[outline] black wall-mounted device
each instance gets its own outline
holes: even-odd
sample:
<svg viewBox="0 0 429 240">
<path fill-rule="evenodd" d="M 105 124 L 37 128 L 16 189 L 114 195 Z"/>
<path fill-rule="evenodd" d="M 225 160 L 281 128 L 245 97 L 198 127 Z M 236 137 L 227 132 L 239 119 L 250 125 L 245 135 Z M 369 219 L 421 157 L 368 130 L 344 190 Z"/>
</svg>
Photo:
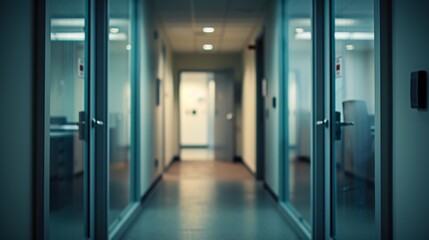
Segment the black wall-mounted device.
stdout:
<svg viewBox="0 0 429 240">
<path fill-rule="evenodd" d="M 427 75 L 426 71 L 417 71 L 411 73 L 410 86 L 410 96 L 411 108 L 421 109 L 425 109 L 427 106 Z"/>
</svg>

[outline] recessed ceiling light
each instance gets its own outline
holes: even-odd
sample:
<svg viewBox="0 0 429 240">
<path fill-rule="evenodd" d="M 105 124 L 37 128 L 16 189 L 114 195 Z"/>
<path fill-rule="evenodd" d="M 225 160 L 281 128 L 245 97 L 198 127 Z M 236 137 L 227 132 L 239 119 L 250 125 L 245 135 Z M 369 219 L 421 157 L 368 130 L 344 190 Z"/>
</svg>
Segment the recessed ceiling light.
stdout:
<svg viewBox="0 0 429 240">
<path fill-rule="evenodd" d="M 202 48 L 204 49 L 202 50 L 209 51 L 213 50 L 213 45 L 211 44 L 204 44 Z"/>
<path fill-rule="evenodd" d="M 346 45 L 346 49 L 350 51 L 355 49 L 354 45 Z"/>
<path fill-rule="evenodd" d="M 126 46 L 126 50 L 130 51 L 132 47 L 131 48 L 131 44 L 127 44 Z"/>
<path fill-rule="evenodd" d="M 304 31 L 304 29 L 302 28 L 296 28 L 295 31 L 297 33 L 303 33 Z"/>
<path fill-rule="evenodd" d="M 208 33 L 213 33 L 215 30 L 215 28 L 211 27 L 204 27 L 203 30 L 203 32 Z"/>
<path fill-rule="evenodd" d="M 111 29 L 110 27 L 110 33 L 118 33 L 119 32 L 119 28 L 112 27 Z"/>
</svg>

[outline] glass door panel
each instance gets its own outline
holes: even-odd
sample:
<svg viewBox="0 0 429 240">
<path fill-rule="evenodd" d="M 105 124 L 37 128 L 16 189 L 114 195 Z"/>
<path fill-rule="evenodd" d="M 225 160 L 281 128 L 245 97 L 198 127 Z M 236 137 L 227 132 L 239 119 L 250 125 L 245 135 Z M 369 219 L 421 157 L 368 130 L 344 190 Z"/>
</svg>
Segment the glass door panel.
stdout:
<svg viewBox="0 0 429 240">
<path fill-rule="evenodd" d="M 287 200 L 293 208 L 298 216 L 298 218 L 306 224 L 311 224 L 312 220 L 311 197 L 312 131 L 312 111 L 313 107 L 312 100 L 313 79 L 312 72 L 312 32 L 312 0 L 291 0 L 286 2 L 286 10 L 287 52 L 286 50 L 287 63 L 288 83 L 286 84 L 288 99 L 288 146 L 285 147 L 289 149 L 288 160 L 289 177 L 284 184 L 287 188 Z"/>
<path fill-rule="evenodd" d="M 85 229 L 87 214 L 86 204 L 87 198 L 85 192 L 87 180 L 86 155 L 85 127 L 84 122 L 86 109 L 87 81 L 84 70 L 85 57 L 87 49 L 85 41 L 85 0 L 51 0 L 48 9 L 51 31 L 49 48 L 50 56 L 48 56 L 50 73 L 48 73 L 50 85 L 50 156 L 49 163 L 50 167 L 49 182 L 49 239 L 83 239 L 87 234 Z"/>
<path fill-rule="evenodd" d="M 335 105 L 333 111 L 335 132 L 332 157 L 334 161 L 332 165 L 333 197 L 333 235 L 338 239 L 375 239 L 375 206 L 374 183 L 374 131 L 375 97 L 374 26 L 374 0 L 334 0 L 335 32 L 333 39 L 335 39 L 335 73 L 333 79 L 333 98 Z"/>
<path fill-rule="evenodd" d="M 109 225 L 111 226 L 120 219 L 124 211 L 131 201 L 131 176 L 130 172 L 132 156 L 131 153 L 131 129 L 132 118 L 131 111 L 131 76 L 131 50 L 132 50 L 130 33 L 131 25 L 131 0 L 108 0 L 109 31 L 108 52 L 108 142 L 109 179 L 108 181 L 109 201 Z"/>
</svg>

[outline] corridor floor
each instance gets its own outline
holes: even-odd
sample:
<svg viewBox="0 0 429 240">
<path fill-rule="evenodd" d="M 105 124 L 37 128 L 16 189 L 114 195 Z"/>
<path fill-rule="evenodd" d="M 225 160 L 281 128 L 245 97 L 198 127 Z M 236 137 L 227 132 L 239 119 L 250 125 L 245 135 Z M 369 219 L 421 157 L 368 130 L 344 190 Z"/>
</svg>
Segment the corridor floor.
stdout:
<svg viewBox="0 0 429 240">
<path fill-rule="evenodd" d="M 294 232 L 279 211 L 278 207 L 261 185 L 255 181 L 253 177 L 242 164 L 200 161 L 186 161 L 188 162 L 175 163 L 164 176 L 163 180 L 153 194 L 143 206 L 143 210 L 122 238 L 126 240 L 138 240 L 143 239 L 158 240 L 256 240 L 299 239 L 298 235 Z"/>
</svg>

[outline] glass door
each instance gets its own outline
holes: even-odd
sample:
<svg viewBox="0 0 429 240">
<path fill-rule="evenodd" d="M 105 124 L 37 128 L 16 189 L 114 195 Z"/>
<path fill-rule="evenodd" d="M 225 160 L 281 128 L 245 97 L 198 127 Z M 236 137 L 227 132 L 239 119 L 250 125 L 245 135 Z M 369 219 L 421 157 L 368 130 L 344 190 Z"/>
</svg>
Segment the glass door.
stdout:
<svg viewBox="0 0 429 240">
<path fill-rule="evenodd" d="M 333 0 L 334 34 L 331 38 L 334 42 L 335 59 L 331 61 L 335 63 L 331 80 L 331 100 L 332 104 L 331 115 L 333 130 L 331 140 L 331 203 L 332 210 L 331 235 L 334 239 L 376 239 L 375 215 L 374 152 L 374 143 L 375 89 L 374 23 L 374 0 Z"/>
<path fill-rule="evenodd" d="M 108 0 L 108 18 L 109 30 L 108 48 L 107 95 L 107 122 L 108 150 L 107 154 L 108 168 L 108 221 L 110 229 L 116 226 L 122 219 L 133 200 L 132 189 L 133 181 L 131 181 L 132 176 L 133 146 L 132 134 L 134 130 L 132 118 L 132 93 L 131 88 L 133 75 L 132 72 L 132 53 L 133 49 L 132 42 L 132 18 L 133 0 Z"/>
<path fill-rule="evenodd" d="M 87 54 L 86 33 L 86 0 L 52 0 L 47 4 L 48 24 L 50 28 L 50 37 L 47 46 L 47 81 L 50 85 L 49 97 L 50 101 L 49 142 L 50 146 L 48 183 L 49 193 L 49 239 L 83 239 L 88 237 L 88 208 L 87 184 L 88 180 L 87 155 L 87 124 L 86 124 L 88 81 L 85 69 L 85 63 Z"/>
<path fill-rule="evenodd" d="M 312 16 L 313 1 L 309 0 L 290 0 L 285 2 L 285 31 L 287 39 L 287 43 L 285 51 L 286 55 L 285 65 L 287 82 L 284 86 L 287 97 L 287 110 L 285 110 L 287 117 L 287 134 L 285 139 L 289 140 L 283 148 L 288 150 L 283 161 L 287 164 L 284 168 L 286 173 L 283 175 L 288 176 L 283 179 L 284 193 L 284 200 L 287 206 L 290 207 L 301 225 L 305 226 L 307 231 L 311 229 L 312 219 L 312 169 L 313 161 L 312 157 L 313 147 L 312 121 L 313 117 L 313 54 L 312 31 L 313 27 Z"/>
</svg>

